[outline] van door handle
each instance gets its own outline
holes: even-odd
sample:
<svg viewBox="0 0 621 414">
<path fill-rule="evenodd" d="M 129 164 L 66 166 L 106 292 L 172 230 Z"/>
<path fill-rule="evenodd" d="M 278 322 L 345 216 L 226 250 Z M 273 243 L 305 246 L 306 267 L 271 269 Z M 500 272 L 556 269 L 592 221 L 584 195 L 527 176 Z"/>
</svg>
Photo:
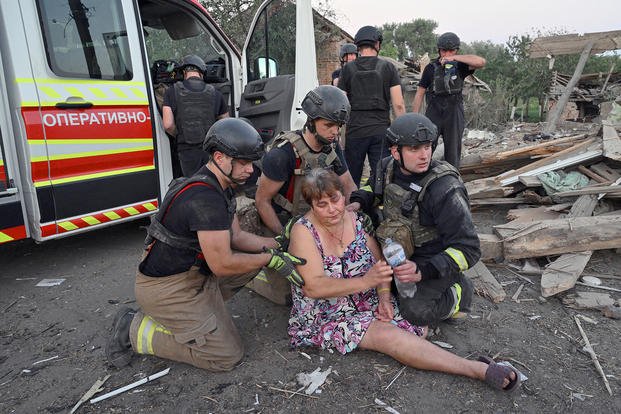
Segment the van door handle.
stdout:
<svg viewBox="0 0 621 414">
<path fill-rule="evenodd" d="M 59 102 L 55 104 L 55 107 L 61 109 L 89 108 L 93 106 L 92 102 L 85 101 L 82 97 L 70 96 L 63 102 Z"/>
</svg>

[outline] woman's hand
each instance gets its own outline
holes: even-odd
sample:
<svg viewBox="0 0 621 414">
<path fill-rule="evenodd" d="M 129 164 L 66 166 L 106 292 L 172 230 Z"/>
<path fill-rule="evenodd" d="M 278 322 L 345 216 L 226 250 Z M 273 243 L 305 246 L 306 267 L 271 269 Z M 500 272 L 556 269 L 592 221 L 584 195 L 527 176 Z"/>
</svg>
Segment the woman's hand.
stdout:
<svg viewBox="0 0 621 414">
<path fill-rule="evenodd" d="M 422 276 L 418 269 L 418 267 L 415 262 L 408 260 L 404 263 L 394 268 L 394 276 L 402 282 L 417 282 L 421 281 Z"/>
<path fill-rule="evenodd" d="M 367 272 L 363 277 L 369 282 L 369 288 L 374 288 L 381 284 L 389 284 L 392 280 L 393 269 L 384 261 L 380 260 L 373 265 Z"/>
<path fill-rule="evenodd" d="M 394 317 L 394 309 L 390 298 L 391 296 L 389 291 L 379 294 L 379 302 L 378 307 L 376 310 L 375 315 L 378 320 L 383 321 L 390 322 Z"/>
</svg>

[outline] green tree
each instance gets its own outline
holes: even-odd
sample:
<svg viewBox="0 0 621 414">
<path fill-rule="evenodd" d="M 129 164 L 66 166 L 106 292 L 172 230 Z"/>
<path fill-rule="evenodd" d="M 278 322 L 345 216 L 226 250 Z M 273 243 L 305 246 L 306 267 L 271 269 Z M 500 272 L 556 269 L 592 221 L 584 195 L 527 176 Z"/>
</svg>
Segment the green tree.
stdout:
<svg viewBox="0 0 621 414">
<path fill-rule="evenodd" d="M 402 23 L 386 23 L 379 29 L 383 32 L 384 41 L 382 46 L 387 52 L 396 50 L 396 56 L 390 56 L 400 60 L 414 57 L 417 55 L 422 55 L 426 52 L 432 55 L 436 50 L 436 36 L 434 32 L 438 25 L 435 21 L 427 19 L 418 18 L 410 22 Z"/>
</svg>

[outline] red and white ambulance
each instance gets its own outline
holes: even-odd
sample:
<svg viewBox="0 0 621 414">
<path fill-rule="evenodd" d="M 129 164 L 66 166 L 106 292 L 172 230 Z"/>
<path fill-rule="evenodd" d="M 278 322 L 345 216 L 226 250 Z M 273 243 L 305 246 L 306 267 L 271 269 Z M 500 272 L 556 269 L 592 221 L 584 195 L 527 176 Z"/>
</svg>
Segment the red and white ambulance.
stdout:
<svg viewBox="0 0 621 414">
<path fill-rule="evenodd" d="M 169 137 L 165 134 L 157 104 L 158 92 L 175 80 L 174 64 L 187 54 L 198 54 L 208 63 L 205 81 L 211 83 L 223 93 L 229 105 L 231 116 L 243 116 L 251 120 L 267 142 L 277 131 L 301 127 L 305 119 L 300 107 L 302 97 L 317 84 L 314 35 L 310 0 L 272 0 L 264 2 L 256 16 L 241 54 L 197 0 L 20 0 L 0 2 L 0 244 L 29 237 L 39 242 L 62 237 L 148 215 L 154 212 L 172 177 Z"/>
</svg>

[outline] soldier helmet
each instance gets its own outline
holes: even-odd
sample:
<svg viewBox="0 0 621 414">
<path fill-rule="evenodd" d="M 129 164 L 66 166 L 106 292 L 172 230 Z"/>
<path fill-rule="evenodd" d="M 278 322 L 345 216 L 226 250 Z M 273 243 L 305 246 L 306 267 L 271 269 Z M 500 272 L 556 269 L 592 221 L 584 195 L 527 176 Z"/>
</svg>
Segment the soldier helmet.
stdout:
<svg viewBox="0 0 621 414">
<path fill-rule="evenodd" d="M 414 146 L 429 143 L 433 143 L 437 138 L 438 134 L 437 127 L 424 115 L 416 113 L 407 113 L 396 118 L 387 130 L 386 136 L 391 145 L 404 146 Z"/>
<path fill-rule="evenodd" d="M 446 32 L 439 36 L 437 40 L 437 48 L 444 50 L 455 50 L 460 48 L 460 40 L 458 36 L 454 33 L 450 32 Z"/>
<path fill-rule="evenodd" d="M 207 133 L 203 143 L 203 150 L 209 153 L 219 151 L 235 159 L 240 159 L 254 161 L 258 160 L 264 155 L 264 144 L 257 130 L 247 121 L 235 118 L 225 118 L 217 121 L 213 124 Z"/>
<path fill-rule="evenodd" d="M 321 118 L 334 122 L 340 125 L 348 122 L 351 108 L 348 98 L 342 90 L 334 86 L 328 85 L 321 85 L 307 93 L 301 104 L 304 111 L 307 115 L 309 119 L 313 120 Z"/>
<path fill-rule="evenodd" d="M 350 54 L 357 54 L 357 48 L 355 44 L 351 43 L 346 43 L 341 46 L 340 50 L 339 55 L 341 62 L 345 57 L 345 55 Z"/>
<path fill-rule="evenodd" d="M 203 74 L 206 70 L 206 65 L 203 59 L 196 55 L 187 55 L 183 57 L 180 67 L 183 70 L 190 66 L 195 68 Z"/>
<path fill-rule="evenodd" d="M 354 41 L 355 45 L 359 47 L 365 45 L 370 46 L 374 46 L 376 42 L 382 42 L 383 38 L 382 33 L 376 28 L 372 26 L 364 26 L 359 29 L 355 36 Z"/>
</svg>

